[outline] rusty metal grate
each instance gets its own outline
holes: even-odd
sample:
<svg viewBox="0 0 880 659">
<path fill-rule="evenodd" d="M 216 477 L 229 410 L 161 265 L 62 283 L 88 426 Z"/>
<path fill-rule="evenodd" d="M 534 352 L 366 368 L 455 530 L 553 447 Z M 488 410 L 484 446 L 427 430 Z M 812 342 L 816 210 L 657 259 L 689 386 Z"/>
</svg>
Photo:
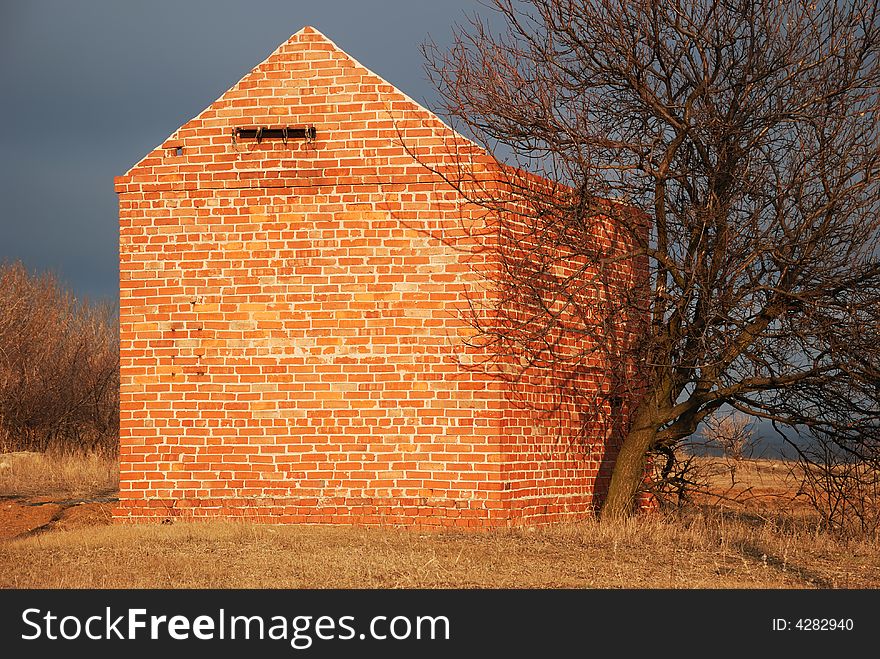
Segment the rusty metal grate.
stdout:
<svg viewBox="0 0 880 659">
<path fill-rule="evenodd" d="M 278 127 L 256 126 L 254 127 L 237 127 L 233 129 L 233 141 L 251 139 L 255 139 L 258 143 L 265 139 L 280 139 L 285 143 L 290 139 L 305 139 L 312 142 L 316 137 L 316 129 L 314 126 L 302 127 Z"/>
</svg>

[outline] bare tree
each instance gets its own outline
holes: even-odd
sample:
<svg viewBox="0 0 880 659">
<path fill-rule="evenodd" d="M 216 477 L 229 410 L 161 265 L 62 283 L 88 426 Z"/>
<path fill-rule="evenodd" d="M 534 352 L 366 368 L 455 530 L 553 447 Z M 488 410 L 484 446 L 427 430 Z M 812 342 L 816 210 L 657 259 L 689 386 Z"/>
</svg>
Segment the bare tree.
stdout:
<svg viewBox="0 0 880 659">
<path fill-rule="evenodd" d="M 721 414 L 707 419 L 701 433 L 704 439 L 709 443 L 720 449 L 731 478 L 731 488 L 736 485 L 736 472 L 739 464 L 747 455 L 753 433 L 753 424 L 747 416 L 740 413 L 734 412 L 727 414 Z"/>
<path fill-rule="evenodd" d="M 499 296 L 473 316 L 476 342 L 497 356 L 504 377 L 523 378 L 550 368 L 567 404 L 583 406 L 585 419 L 623 400 L 630 404 L 602 513 L 603 519 L 630 515 L 652 451 L 668 451 L 721 408 L 825 434 L 860 460 L 878 459 L 880 315 L 880 92 L 880 16 L 876 0 L 491 0 L 500 22 L 477 18 L 456 29 L 451 49 L 426 46 L 429 72 L 441 94 L 440 112 L 502 162 L 502 184 L 482 184 L 468 161 L 443 174 L 492 217 L 500 233 L 496 268 L 486 275 Z M 551 182 L 537 185 L 535 173 Z"/>
</svg>

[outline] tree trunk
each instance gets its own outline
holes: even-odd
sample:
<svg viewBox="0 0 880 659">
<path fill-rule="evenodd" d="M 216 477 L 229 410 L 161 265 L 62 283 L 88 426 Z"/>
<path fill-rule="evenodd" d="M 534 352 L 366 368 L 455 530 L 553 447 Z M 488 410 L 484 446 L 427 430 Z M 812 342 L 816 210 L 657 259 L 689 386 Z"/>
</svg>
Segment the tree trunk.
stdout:
<svg viewBox="0 0 880 659">
<path fill-rule="evenodd" d="M 647 454 L 657 436 L 657 426 L 650 421 L 655 417 L 654 410 L 641 409 L 637 413 L 630 430 L 624 439 L 613 468 L 607 497 L 602 507 L 600 517 L 602 521 L 616 520 L 628 517 L 633 513 L 636 496 L 643 482 L 647 460 Z"/>
</svg>

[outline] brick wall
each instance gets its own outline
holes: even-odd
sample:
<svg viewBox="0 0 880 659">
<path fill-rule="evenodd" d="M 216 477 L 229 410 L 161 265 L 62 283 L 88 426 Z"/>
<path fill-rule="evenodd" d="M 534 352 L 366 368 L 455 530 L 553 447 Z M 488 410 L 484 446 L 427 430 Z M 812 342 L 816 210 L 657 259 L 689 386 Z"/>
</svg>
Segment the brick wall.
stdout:
<svg viewBox="0 0 880 659">
<path fill-rule="evenodd" d="M 358 64 L 317 31 L 305 27 L 210 106 L 116 180 L 120 211 L 121 357 L 121 493 L 115 516 L 120 520 L 231 516 L 278 522 L 397 524 L 428 526 L 487 526 L 550 521 L 589 511 L 600 464 L 594 454 L 603 443 L 597 434 L 592 448 L 559 440 L 578 428 L 579 417 L 555 426 L 553 441 L 534 410 L 515 403 L 509 386 L 472 365 L 482 356 L 464 342 L 472 331 L 459 313 L 487 293 L 478 273 L 495 266 L 490 254 L 475 248 L 485 212 L 467 203 L 441 175 L 464 160 L 475 179 L 491 180 L 495 163 L 399 91 Z M 234 127 L 263 126 L 315 126 L 315 140 L 232 140 Z"/>
</svg>

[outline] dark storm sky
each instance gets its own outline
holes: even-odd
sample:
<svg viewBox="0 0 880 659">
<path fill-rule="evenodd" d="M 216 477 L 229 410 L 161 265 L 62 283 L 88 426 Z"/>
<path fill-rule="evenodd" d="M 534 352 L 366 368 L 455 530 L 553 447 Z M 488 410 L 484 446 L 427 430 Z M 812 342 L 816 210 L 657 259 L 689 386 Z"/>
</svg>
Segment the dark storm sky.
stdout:
<svg viewBox="0 0 880 659">
<path fill-rule="evenodd" d="M 429 36 L 440 44 L 447 43 L 453 25 L 475 11 L 486 12 L 475 0 L 246 0 L 151 0 L 147 2 L 116 0 L 0 0 L 0 262 L 20 260 L 31 270 L 52 270 L 80 297 L 118 299 L 118 229 L 113 177 L 121 174 L 186 121 L 195 116 L 303 25 L 315 26 L 355 58 L 429 108 L 435 106 L 433 91 L 426 79 L 419 47 Z"/>
</svg>

